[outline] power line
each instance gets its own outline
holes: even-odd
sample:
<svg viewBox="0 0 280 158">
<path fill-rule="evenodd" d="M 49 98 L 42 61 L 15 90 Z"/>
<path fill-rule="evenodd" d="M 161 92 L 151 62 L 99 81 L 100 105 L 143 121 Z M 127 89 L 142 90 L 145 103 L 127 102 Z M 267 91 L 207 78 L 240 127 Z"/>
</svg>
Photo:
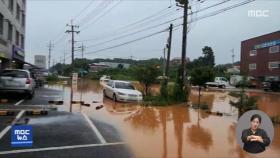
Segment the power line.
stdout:
<svg viewBox="0 0 280 158">
<path fill-rule="evenodd" d="M 93 47 L 105 44 L 106 43 L 121 39 L 122 38 L 123 38 L 139 33 L 153 28 L 158 27 L 165 24 L 169 23 L 182 18 L 183 17 L 178 17 L 180 18 L 176 18 L 162 23 L 148 27 L 134 32 L 127 34 L 119 36 L 116 37 L 109 40 L 97 43 L 89 46 L 89 47 Z M 212 5 L 208 7 L 206 7 L 198 11 L 194 12 L 192 12 L 189 14 L 188 15 L 196 14 L 197 13 L 213 7 L 220 5 L 228 1 L 231 1 L 229 0 L 225 0 L 227 1 L 220 2 L 216 4 Z"/>
<path fill-rule="evenodd" d="M 90 26 L 95 23 L 99 21 L 97 20 L 99 20 L 103 17 L 107 15 L 109 12 L 110 14 L 110 10 L 111 11 L 119 5 L 122 1 L 123 0 L 119 0 L 116 4 L 115 2 L 115 5 L 114 5 L 101 15 L 94 20 L 94 21 L 87 25 L 82 28 L 81 31 L 86 29 L 90 27 L 88 26 Z"/>
<path fill-rule="evenodd" d="M 246 1 L 230 6 L 213 12 L 207 15 L 202 16 L 197 18 L 193 20 L 188 22 L 188 24 L 193 23 L 193 22 L 201 20 L 212 16 L 217 15 L 221 13 L 237 7 L 240 7 L 241 6 L 252 2 L 256 0 L 246 0 Z M 153 36 L 166 31 L 168 29 L 164 29 L 164 30 L 158 32 L 142 37 L 136 39 L 123 43 L 113 46 L 105 48 L 92 52 L 84 53 L 87 54 L 93 54 L 106 50 L 111 49 L 125 45 L 135 42 L 140 40 L 145 39 L 149 37 Z M 179 24 L 179 25 L 174 26 L 174 28 L 179 26 L 183 24 Z M 174 31 L 177 30 L 176 28 Z"/>
<path fill-rule="evenodd" d="M 80 12 L 73 17 L 73 20 L 77 19 L 81 14 L 82 16 L 82 13 L 88 9 L 93 3 L 95 0 L 90 0 L 90 1 L 84 8 L 80 10 Z"/>
<path fill-rule="evenodd" d="M 64 26 L 61 32 L 60 30 L 60 33 L 56 36 L 57 38 L 58 39 L 53 41 L 56 41 L 53 43 L 57 44 L 61 42 L 62 40 L 66 38 L 66 35 L 64 33 L 65 28 Z M 92 5 L 95 0 L 91 0 L 78 14 L 76 14 L 72 20 L 75 20 L 76 19 L 85 11 Z"/>
<path fill-rule="evenodd" d="M 88 46 L 89 47 L 94 47 L 100 45 L 102 45 L 109 42 L 121 39 L 135 34 L 148 30 L 164 25 L 177 20 L 182 18 L 183 17 L 179 17 L 174 19 L 155 25 L 139 30 L 138 31 L 127 34 L 120 36 L 114 38 L 110 40 L 102 42 L 92 45 Z"/>
<path fill-rule="evenodd" d="M 162 33 L 167 31 L 169 29 L 165 28 L 167 29 L 164 29 L 160 31 L 144 36 L 133 40 L 129 41 L 119 44 L 112 46 L 97 50 L 97 51 L 92 52 L 88 52 L 84 53 L 84 55 L 89 54 L 95 54 L 99 52 L 111 49 L 125 45 L 138 41 L 154 36 Z M 179 26 L 174 26 L 177 27 Z"/>
<path fill-rule="evenodd" d="M 171 11 L 165 13 L 165 10 L 166 11 L 170 9 L 176 5 L 174 3 L 173 5 L 169 4 L 171 5 L 153 14 L 148 16 L 133 23 L 127 25 L 115 30 L 115 31 L 107 35 L 113 34 L 117 32 L 123 32 L 124 28 L 126 33 L 127 30 L 131 30 L 134 27 L 138 25 L 139 26 L 147 24 L 145 23 L 150 23 L 152 20 L 152 22 L 156 20 L 156 19 L 165 18 L 174 14 L 175 13 L 177 13 L 173 11 L 177 11 L 181 9 L 180 8 L 175 10 Z M 205 0 L 201 0 L 203 1 L 198 1 L 198 2 L 191 5 L 189 6 L 193 6 L 197 4 L 205 2 Z M 82 41 L 88 41 L 100 39 L 101 38 L 97 38 L 99 37 L 85 40 Z M 102 39 L 104 38 L 104 34 L 102 34 Z M 126 29 L 129 28 L 131 29 Z"/>
<path fill-rule="evenodd" d="M 125 42 L 120 44 L 105 48 L 92 52 L 88 52 L 84 54 L 95 54 L 99 52 L 111 49 L 125 45 L 141 40 L 151 37 L 155 35 L 160 34 L 167 31 L 169 29 L 165 29 L 151 34 L 149 35 L 144 36 L 130 41 Z"/>
<path fill-rule="evenodd" d="M 197 18 L 193 21 L 190 22 L 198 21 L 202 19 L 217 15 L 226 11 L 233 9 L 237 7 L 239 7 L 252 2 L 257 1 L 255 0 L 248 0 L 244 1 L 240 3 L 224 8 L 213 12 L 208 14 L 209 15 L 205 15 Z"/>
<path fill-rule="evenodd" d="M 256 0 L 248 0 L 225 8 L 215 11 L 209 14 L 207 14 L 203 16 L 197 18 L 188 22 L 188 24 L 192 23 L 196 21 L 202 20 L 202 19 L 210 17 L 221 13 L 234 8 L 250 3 Z M 116 45 L 108 47 L 101 49 L 98 50 L 93 52 L 88 52 L 84 54 L 92 54 L 99 53 L 99 52 L 111 49 L 125 45 L 141 40 L 145 39 L 152 36 L 162 33 L 167 31 L 167 29 L 165 29 L 163 30 L 158 32 L 142 37 L 129 41 Z M 173 27 L 175 28 L 182 25 L 183 24 L 180 24 L 175 26 Z M 176 28 L 178 29 L 174 29 L 174 31 L 179 29 L 181 28 Z"/>
<path fill-rule="evenodd" d="M 173 4 L 172 6 L 170 6 L 159 11 L 158 11 L 155 13 L 144 18 L 132 23 L 121 27 L 111 32 L 107 32 L 108 36 L 112 34 L 115 34 L 116 32 L 118 33 L 123 31 L 124 29 L 126 32 L 127 28 L 128 28 L 142 22 L 155 16 L 161 15 L 164 12 L 174 6 Z M 92 38 L 90 39 L 82 40 L 85 41 L 89 41 L 93 40 L 100 39 L 100 38 Z M 106 34 L 106 33 L 103 33 L 102 35 L 101 39 L 102 38 L 104 38 L 104 34 Z"/>
<path fill-rule="evenodd" d="M 90 20 L 95 18 L 97 16 L 110 5 L 111 2 L 112 4 L 112 0 L 104 0 L 102 1 L 101 2 L 101 3 L 89 13 L 82 19 L 78 22 L 77 23 L 81 26 L 82 26 L 88 23 L 89 21 L 90 23 Z"/>
</svg>

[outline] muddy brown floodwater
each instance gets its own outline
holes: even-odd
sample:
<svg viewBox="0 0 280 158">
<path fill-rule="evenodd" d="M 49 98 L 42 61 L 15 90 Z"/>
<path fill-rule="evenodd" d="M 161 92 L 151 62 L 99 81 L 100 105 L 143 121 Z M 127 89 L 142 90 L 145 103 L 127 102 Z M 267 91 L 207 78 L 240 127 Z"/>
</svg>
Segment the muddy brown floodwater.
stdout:
<svg viewBox="0 0 280 158">
<path fill-rule="evenodd" d="M 119 130 L 123 138 L 128 144 L 136 157 L 143 158 L 168 158 L 172 157 L 179 158 L 185 157 L 194 158 L 206 157 L 217 158 L 231 157 L 238 158 L 249 158 L 253 157 L 276 158 L 280 158 L 280 126 L 275 126 L 275 132 L 274 139 L 272 143 L 265 152 L 255 155 L 245 153 L 237 143 L 235 131 L 238 116 L 237 109 L 230 106 L 229 101 L 236 99 L 231 97 L 225 92 L 202 92 L 202 101 L 208 104 L 211 111 L 215 112 L 217 111 L 222 112 L 228 115 L 222 117 L 211 115 L 189 108 L 185 104 L 162 107 L 144 107 L 134 103 L 115 103 L 107 98 L 103 98 L 102 89 L 98 81 L 85 81 L 83 86 L 74 87 L 74 100 L 79 100 L 81 96 L 81 91 L 83 91 L 82 96 L 82 100 L 88 103 L 92 103 L 91 107 L 83 107 L 81 108 L 77 105 L 73 105 L 74 112 L 79 112 L 81 110 L 95 119 L 103 121 L 113 125 Z M 276 114 L 280 114 L 280 95 L 272 95 L 260 93 L 250 93 L 250 95 L 258 97 L 258 102 L 259 108 L 271 116 Z M 62 86 L 51 86 L 54 88 L 64 90 L 64 98 L 69 104 L 70 88 Z M 198 93 L 193 89 L 190 98 L 191 102 L 196 102 Z M 95 107 L 102 104 L 105 107 L 97 111 Z M 68 110 L 70 107 L 65 107 L 61 109 Z M 93 101 L 100 103 L 93 103 Z"/>
</svg>

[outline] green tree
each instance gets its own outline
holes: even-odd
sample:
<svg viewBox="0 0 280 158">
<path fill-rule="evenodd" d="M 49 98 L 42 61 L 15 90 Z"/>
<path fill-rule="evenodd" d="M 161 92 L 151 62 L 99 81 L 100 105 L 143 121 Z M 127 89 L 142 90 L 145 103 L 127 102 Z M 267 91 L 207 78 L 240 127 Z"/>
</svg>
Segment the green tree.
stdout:
<svg viewBox="0 0 280 158">
<path fill-rule="evenodd" d="M 215 58 L 214 53 L 211 47 L 207 46 L 205 46 L 202 50 L 203 56 L 199 57 L 200 58 L 195 59 L 191 62 L 187 64 L 187 69 L 190 71 L 192 71 L 192 69 L 203 66 L 208 66 L 212 68 L 215 66 Z"/>
<path fill-rule="evenodd" d="M 122 64 L 118 64 L 117 68 L 119 69 L 123 69 L 124 67 L 124 65 Z"/>
<path fill-rule="evenodd" d="M 258 109 L 257 102 L 257 98 L 248 96 L 246 93 L 245 88 L 246 87 L 248 86 L 247 77 L 245 74 L 242 78 L 241 85 L 240 83 L 241 89 L 239 97 L 239 100 L 236 102 L 230 101 L 230 104 L 238 109 L 238 118 L 244 113 L 250 110 L 254 110 Z"/>
<path fill-rule="evenodd" d="M 215 65 L 215 58 L 214 53 L 211 47 L 205 46 L 202 50 L 204 56 L 203 58 L 204 64 L 211 67 L 212 69 Z"/>
<path fill-rule="evenodd" d="M 173 99 L 179 102 L 182 101 L 182 102 L 187 101 L 187 100 L 189 93 L 189 87 L 185 85 L 183 85 L 182 79 L 180 73 L 181 75 L 182 69 L 182 67 L 180 66 L 177 71 L 178 71 L 177 74 L 176 80 L 173 90 Z"/>
<path fill-rule="evenodd" d="M 151 84 L 155 83 L 157 77 L 160 73 L 159 69 L 156 66 L 152 65 L 146 65 L 142 66 L 136 67 L 134 73 L 135 71 L 135 76 L 138 81 L 142 84 L 144 85 L 145 93 L 146 97 L 148 95 L 150 95 L 149 90 L 149 86 L 150 88 Z"/>
<path fill-rule="evenodd" d="M 213 68 L 212 68 L 208 66 L 204 67 L 202 67 L 194 68 L 191 72 L 191 82 L 193 85 L 197 85 L 199 87 L 198 92 L 199 90 L 198 101 L 198 108 L 200 105 L 200 97 L 201 89 L 205 84 L 207 82 L 212 81 L 214 77 L 214 73 Z"/>
</svg>

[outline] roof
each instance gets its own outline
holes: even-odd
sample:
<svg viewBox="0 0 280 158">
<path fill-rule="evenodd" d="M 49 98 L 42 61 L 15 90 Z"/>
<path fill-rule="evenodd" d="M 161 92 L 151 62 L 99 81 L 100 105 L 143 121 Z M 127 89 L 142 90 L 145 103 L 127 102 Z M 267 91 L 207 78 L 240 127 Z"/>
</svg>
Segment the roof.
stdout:
<svg viewBox="0 0 280 158">
<path fill-rule="evenodd" d="M 262 37 L 272 35 L 270 34 L 280 33 L 280 30 L 277 31 L 265 34 L 259 35 L 260 36 L 255 36 L 255 37 L 244 40 L 242 42 L 248 41 L 253 39 L 260 38 Z"/>
</svg>

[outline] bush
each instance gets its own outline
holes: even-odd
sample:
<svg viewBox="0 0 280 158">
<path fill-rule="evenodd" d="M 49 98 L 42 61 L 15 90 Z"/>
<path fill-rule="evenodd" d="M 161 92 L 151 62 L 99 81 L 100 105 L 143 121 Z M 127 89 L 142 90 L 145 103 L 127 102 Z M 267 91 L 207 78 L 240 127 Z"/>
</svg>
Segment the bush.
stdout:
<svg viewBox="0 0 280 158">
<path fill-rule="evenodd" d="M 275 115 L 277 116 L 273 116 L 272 115 L 271 120 L 273 123 L 274 124 L 280 124 L 280 115 Z"/>
<path fill-rule="evenodd" d="M 204 110 L 209 110 L 209 105 L 208 107 L 207 103 L 202 103 L 200 106 L 201 109 Z"/>
<path fill-rule="evenodd" d="M 238 116 L 239 114 L 238 118 L 244 113 L 250 110 L 256 110 L 258 109 L 257 102 L 257 98 L 255 97 L 251 97 L 243 93 L 243 94 L 239 96 L 239 100 L 236 102 L 230 101 L 230 104 L 238 109 Z"/>
<path fill-rule="evenodd" d="M 46 78 L 46 81 L 51 82 L 58 82 L 59 80 L 58 76 L 54 74 L 50 74 L 52 75 L 48 75 Z"/>
</svg>

